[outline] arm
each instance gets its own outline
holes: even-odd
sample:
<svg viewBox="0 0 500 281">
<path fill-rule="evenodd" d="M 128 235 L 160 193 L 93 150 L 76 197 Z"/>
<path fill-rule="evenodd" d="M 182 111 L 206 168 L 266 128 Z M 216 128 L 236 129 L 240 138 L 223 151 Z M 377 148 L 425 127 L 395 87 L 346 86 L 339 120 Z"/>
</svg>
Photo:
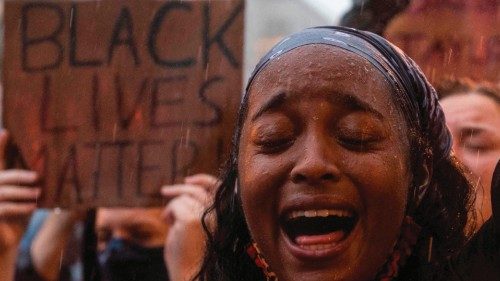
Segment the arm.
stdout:
<svg viewBox="0 0 500 281">
<path fill-rule="evenodd" d="M 47 218 L 39 232 L 34 239 L 30 249 L 31 259 L 35 270 L 45 281 L 53 281 L 58 280 L 60 273 L 60 261 L 67 244 L 73 233 L 73 228 L 75 224 L 81 216 L 79 211 L 52 211 Z"/>
<path fill-rule="evenodd" d="M 10 281 L 14 279 L 15 266 L 20 240 L 27 226 L 28 221 L 36 207 L 36 201 L 40 193 L 40 188 L 36 187 L 27 188 L 33 186 L 39 178 L 35 172 L 22 170 L 5 170 L 5 150 L 7 143 L 8 136 L 6 131 L 1 131 L 0 134 L 0 281 Z"/>
<path fill-rule="evenodd" d="M 171 199 L 165 208 L 164 215 L 166 221 L 169 226 L 169 231 L 166 240 L 164 258 L 172 281 L 187 281 L 192 279 L 199 269 L 205 252 L 205 234 L 201 222 L 202 215 L 204 211 L 208 206 L 212 197 L 212 193 L 215 188 L 217 181 L 214 177 L 209 175 L 200 174 L 185 178 L 185 183 L 179 185 L 167 186 L 162 189 L 162 193 L 165 198 Z"/>
</svg>

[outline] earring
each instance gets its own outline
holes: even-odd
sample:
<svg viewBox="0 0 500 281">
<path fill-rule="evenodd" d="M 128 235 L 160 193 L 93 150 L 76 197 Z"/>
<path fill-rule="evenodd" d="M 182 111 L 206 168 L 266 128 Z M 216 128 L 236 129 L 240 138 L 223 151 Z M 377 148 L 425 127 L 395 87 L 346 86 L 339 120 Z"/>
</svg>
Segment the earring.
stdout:
<svg viewBox="0 0 500 281">
<path fill-rule="evenodd" d="M 255 242 L 252 242 L 247 248 L 247 253 L 252 259 L 257 267 L 259 267 L 263 272 L 266 278 L 266 281 L 278 281 L 278 279 L 276 275 L 270 268 L 270 267 L 262 255 Z"/>
</svg>

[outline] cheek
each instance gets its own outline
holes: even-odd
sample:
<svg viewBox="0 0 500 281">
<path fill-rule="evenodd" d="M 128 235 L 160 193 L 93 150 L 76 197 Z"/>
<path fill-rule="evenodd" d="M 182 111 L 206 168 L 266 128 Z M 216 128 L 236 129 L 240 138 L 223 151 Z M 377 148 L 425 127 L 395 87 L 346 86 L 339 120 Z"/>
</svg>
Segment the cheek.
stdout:
<svg viewBox="0 0 500 281">
<path fill-rule="evenodd" d="M 286 154 L 275 156 L 258 154 L 254 146 L 249 145 L 240 147 L 238 167 L 239 167 L 238 174 L 239 187 L 243 210 L 252 237 L 261 245 L 266 243 L 269 239 L 275 241 L 280 236 L 275 225 L 278 220 L 277 216 L 278 212 L 277 208 L 282 189 L 278 188 L 287 180 L 289 168 L 288 167 L 289 159 L 287 160 Z M 243 137 L 241 143 L 248 143 Z"/>
<path fill-rule="evenodd" d="M 275 202 L 279 196 L 279 189 L 273 187 L 279 186 L 283 179 L 286 179 L 286 172 L 281 157 L 271 157 L 260 155 L 249 155 L 253 152 L 244 152 L 240 155 L 239 170 L 239 187 L 244 211 L 253 210 L 247 214 L 250 221 L 254 214 L 260 216 L 258 213 L 268 214 L 273 210 L 273 206 L 276 206 Z M 253 222 L 249 221 L 250 225 Z"/>
<path fill-rule="evenodd" d="M 486 152 L 488 153 L 468 152 L 464 152 L 460 155 L 460 159 L 466 167 L 470 169 L 473 174 L 480 177 L 482 181 L 491 181 L 493 170 L 499 158 L 500 153 L 500 149 L 495 150 Z"/>
<path fill-rule="evenodd" d="M 484 155 L 476 157 L 475 167 L 471 167 L 472 172 L 479 176 L 482 186 L 487 189 L 488 197 L 491 186 L 493 175 L 494 170 L 496 165 L 500 158 L 500 149 L 488 154 L 489 155 Z"/>
<path fill-rule="evenodd" d="M 361 161 L 352 163 L 354 165 L 359 165 L 364 166 L 365 172 L 361 171 L 357 171 L 357 175 L 353 175 L 353 181 L 357 181 L 357 186 L 360 186 L 361 197 L 365 199 L 365 205 L 367 209 L 374 209 L 383 212 L 392 212 L 405 208 L 409 183 L 409 178 L 406 167 L 397 159 L 391 156 L 386 157 L 375 156 L 370 158 L 366 158 Z M 390 209 L 395 208 L 395 210 Z"/>
<path fill-rule="evenodd" d="M 362 245 L 360 251 L 365 253 L 372 258 L 374 264 L 377 261 L 383 262 L 393 249 L 394 242 L 399 238 L 401 223 L 405 215 L 407 200 L 408 188 L 410 184 L 410 178 L 406 160 L 406 157 L 394 157 L 392 153 L 362 157 L 350 161 L 351 168 L 345 170 L 353 171 L 348 175 L 356 186 L 362 200 L 364 208 L 360 222 L 365 231 L 365 239 L 370 242 Z"/>
</svg>

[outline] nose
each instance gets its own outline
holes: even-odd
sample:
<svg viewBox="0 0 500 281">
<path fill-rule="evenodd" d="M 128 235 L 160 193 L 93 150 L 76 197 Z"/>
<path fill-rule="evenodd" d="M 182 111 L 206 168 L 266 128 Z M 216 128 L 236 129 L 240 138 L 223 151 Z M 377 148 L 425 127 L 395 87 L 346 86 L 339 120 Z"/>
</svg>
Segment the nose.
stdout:
<svg viewBox="0 0 500 281">
<path fill-rule="evenodd" d="M 329 144 L 327 141 L 323 141 L 317 138 L 310 138 L 310 140 L 306 142 L 299 159 L 290 173 L 291 181 L 296 184 L 303 183 L 310 185 L 317 185 L 322 183 L 339 181 L 340 176 L 340 172 L 338 167 L 335 162 L 335 155 L 333 144 Z"/>
</svg>

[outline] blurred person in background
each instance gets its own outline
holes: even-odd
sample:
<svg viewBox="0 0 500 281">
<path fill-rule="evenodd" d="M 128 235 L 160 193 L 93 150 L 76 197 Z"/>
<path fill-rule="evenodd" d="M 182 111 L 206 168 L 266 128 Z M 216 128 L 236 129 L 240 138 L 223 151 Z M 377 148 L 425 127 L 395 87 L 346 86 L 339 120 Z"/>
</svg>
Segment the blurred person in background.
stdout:
<svg viewBox="0 0 500 281">
<path fill-rule="evenodd" d="M 172 280 L 186 281 L 191 279 L 198 270 L 205 250 L 205 238 L 201 223 L 201 216 L 209 202 L 211 192 L 216 184 L 216 179 L 212 176 L 204 174 L 199 174 L 185 178 L 185 183 L 163 187 L 162 194 L 169 201 L 165 208 L 125 208 L 119 209 L 101 208 L 97 210 L 95 223 L 97 236 L 97 257 L 100 276 L 93 280 L 114 281 L 140 280 L 149 281 Z"/>
<path fill-rule="evenodd" d="M 500 158 L 500 92 L 497 86 L 486 84 L 479 84 L 467 79 L 461 80 L 451 80 L 443 82 L 437 89 L 442 107 L 445 113 L 447 125 L 453 137 L 453 149 L 454 153 L 472 173 L 474 180 L 476 191 L 475 209 L 477 214 L 477 221 L 478 227 L 492 215 L 491 196 L 491 180 L 495 166 Z"/>
<path fill-rule="evenodd" d="M 91 271 L 85 276 L 85 280 L 113 281 L 142 280 L 140 281 L 190 280 L 197 271 L 205 249 L 205 239 L 201 223 L 201 215 L 211 199 L 211 192 L 217 182 L 213 176 L 202 174 L 186 177 L 183 184 L 164 186 L 161 192 L 167 202 L 165 207 L 151 208 L 100 208 L 95 211 L 95 215 L 87 218 L 87 225 L 92 224 L 87 230 L 92 231 L 91 239 L 85 238 L 83 244 L 93 240 L 97 243 L 84 244 L 83 256 L 82 261 Z M 19 246 L 29 220 L 36 208 L 36 201 L 40 194 L 40 187 L 35 187 L 39 177 L 35 172 L 22 170 L 5 170 L 5 164 L 0 171 L 0 281 L 25 280 L 36 281 L 71 280 L 69 275 L 61 264 L 64 257 L 63 253 L 70 243 L 75 224 L 84 217 L 84 212 L 78 210 L 66 211 L 55 210 L 42 215 L 39 229 L 30 234 L 31 238 L 23 268 L 16 268 L 16 259 L 19 253 Z M 4 160 L 8 137 L 7 131 L 0 131 L 0 160 Z"/>
</svg>

